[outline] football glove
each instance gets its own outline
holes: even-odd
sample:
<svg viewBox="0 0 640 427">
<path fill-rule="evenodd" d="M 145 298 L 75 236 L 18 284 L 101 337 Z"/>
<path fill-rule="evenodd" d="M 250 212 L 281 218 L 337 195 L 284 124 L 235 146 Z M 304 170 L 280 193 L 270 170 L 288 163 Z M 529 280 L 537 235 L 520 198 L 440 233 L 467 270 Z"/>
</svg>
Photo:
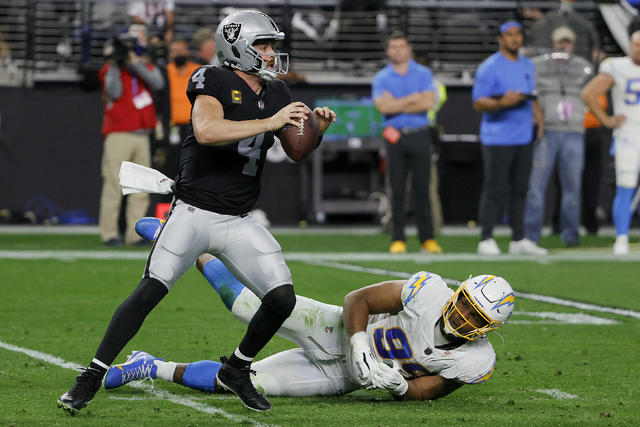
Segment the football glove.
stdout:
<svg viewBox="0 0 640 427">
<path fill-rule="evenodd" d="M 378 388 L 387 390 L 392 394 L 396 396 L 402 396 L 408 391 L 408 382 L 396 368 L 392 367 L 385 363 L 378 364 L 378 366 L 372 377 L 372 385 Z"/>
<path fill-rule="evenodd" d="M 373 375 L 378 368 L 379 362 L 375 359 L 373 355 L 367 339 L 366 333 L 361 331 L 353 335 L 350 340 L 352 355 L 352 361 L 356 377 L 354 379 L 361 385 L 365 387 L 371 386 Z"/>
</svg>

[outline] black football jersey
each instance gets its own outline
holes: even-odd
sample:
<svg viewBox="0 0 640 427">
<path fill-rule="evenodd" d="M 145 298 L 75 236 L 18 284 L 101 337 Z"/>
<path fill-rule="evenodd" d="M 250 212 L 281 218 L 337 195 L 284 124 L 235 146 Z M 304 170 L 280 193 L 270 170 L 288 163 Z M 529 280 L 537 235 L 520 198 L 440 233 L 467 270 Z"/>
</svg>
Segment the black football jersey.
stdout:
<svg viewBox="0 0 640 427">
<path fill-rule="evenodd" d="M 220 146 L 207 146 L 199 144 L 195 137 L 191 123 L 187 138 L 182 142 L 179 169 L 174 190 L 176 197 L 199 208 L 227 215 L 239 215 L 250 212 L 258 198 L 260 190 L 260 180 L 267 152 L 274 142 L 274 132 L 267 132 L 231 144 Z M 242 78 L 229 69 L 206 65 L 194 71 L 189 80 L 187 91 L 187 95 L 193 107 L 197 95 L 206 95 L 215 97 L 222 104 L 225 119 L 237 121 L 269 118 L 291 102 L 291 94 L 284 82 L 277 80 L 266 83 L 260 94 L 256 94 Z"/>
</svg>

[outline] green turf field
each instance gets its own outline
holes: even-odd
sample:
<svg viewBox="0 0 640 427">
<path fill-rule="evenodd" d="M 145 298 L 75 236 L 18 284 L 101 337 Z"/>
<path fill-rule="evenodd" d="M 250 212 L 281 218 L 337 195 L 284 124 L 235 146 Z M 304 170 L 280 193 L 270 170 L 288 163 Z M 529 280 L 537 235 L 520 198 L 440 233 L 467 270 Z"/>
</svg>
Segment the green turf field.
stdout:
<svg viewBox="0 0 640 427">
<path fill-rule="evenodd" d="M 388 236 L 312 235 L 277 235 L 285 254 L 311 252 L 307 261 L 289 260 L 297 293 L 338 305 L 351 289 L 423 269 L 456 279 L 488 272 L 505 276 L 519 295 L 511 323 L 490 337 L 498 358 L 494 375 L 484 384 L 463 387 L 447 397 L 435 402 L 395 402 L 383 391 L 359 391 L 342 397 L 294 398 L 271 398 L 274 408 L 267 414 L 250 413 L 231 395 L 206 394 L 161 381 L 99 393 L 89 407 L 73 418 L 56 408 L 56 398 L 70 387 L 76 374 L 69 366 L 84 365 L 91 359 L 113 311 L 137 284 L 144 266 L 144 249 L 103 250 L 95 236 L 21 235 L 0 235 L 0 425 L 224 425 L 247 424 L 284 425 L 457 425 L 639 425 L 640 377 L 640 250 L 633 246 L 630 257 L 616 260 L 609 255 L 612 238 L 596 237 L 582 240 L 586 244 L 579 249 L 563 250 L 557 237 L 546 237 L 542 245 L 553 248 L 551 256 L 525 260 L 506 256 L 497 260 L 474 257 L 476 237 L 455 236 L 438 239 L 450 257 L 387 257 Z M 234 319 L 195 268 L 184 277 L 152 313 L 117 361 L 124 361 L 128 352 L 137 348 L 173 361 L 215 360 L 235 349 L 245 327 Z M 293 346 L 287 341 L 276 337 L 258 357 L 263 357 Z M 73 258 L 40 259 L 44 250 L 47 258 L 60 251 L 79 250 Z M 324 254 L 350 253 L 344 260 L 324 260 Z M 112 258 L 132 256 L 140 259 L 95 259 L 106 253 Z M 498 242 L 506 249 L 506 238 Z M 353 253 L 366 253 L 359 259 Z"/>
</svg>

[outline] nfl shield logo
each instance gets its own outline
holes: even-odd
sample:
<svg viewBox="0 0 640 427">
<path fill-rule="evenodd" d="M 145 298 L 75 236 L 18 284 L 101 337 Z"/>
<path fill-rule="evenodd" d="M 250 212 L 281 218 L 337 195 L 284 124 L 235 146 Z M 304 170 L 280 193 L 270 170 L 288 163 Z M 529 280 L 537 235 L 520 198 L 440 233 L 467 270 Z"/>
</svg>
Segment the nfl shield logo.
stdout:
<svg viewBox="0 0 640 427">
<path fill-rule="evenodd" d="M 237 41 L 239 33 L 241 28 L 241 24 L 233 23 L 231 23 L 223 26 L 223 35 L 225 39 L 228 43 L 233 44 Z"/>
<path fill-rule="evenodd" d="M 262 110 L 264 109 L 264 102 L 262 100 L 258 100 L 258 108 Z"/>
</svg>

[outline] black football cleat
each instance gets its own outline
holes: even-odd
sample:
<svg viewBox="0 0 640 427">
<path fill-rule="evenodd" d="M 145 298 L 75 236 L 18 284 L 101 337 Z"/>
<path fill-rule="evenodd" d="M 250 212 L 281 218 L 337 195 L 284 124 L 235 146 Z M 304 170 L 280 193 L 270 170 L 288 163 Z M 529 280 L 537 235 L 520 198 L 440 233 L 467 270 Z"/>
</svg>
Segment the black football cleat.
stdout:
<svg viewBox="0 0 640 427">
<path fill-rule="evenodd" d="M 227 357 L 222 357 L 221 360 L 223 364 L 216 377 L 217 384 L 236 394 L 241 400 L 246 408 L 256 411 L 267 411 L 271 409 L 271 404 L 263 395 L 256 390 L 251 381 L 250 377 L 250 373 L 255 373 L 255 371 L 251 371 L 248 367 L 239 369 L 229 364 Z"/>
<path fill-rule="evenodd" d="M 102 375 L 93 369 L 88 368 L 75 378 L 75 383 L 70 390 L 63 394 L 58 400 L 58 406 L 72 415 L 74 415 L 81 409 L 88 405 L 91 401 L 100 387 L 101 387 Z"/>
</svg>

